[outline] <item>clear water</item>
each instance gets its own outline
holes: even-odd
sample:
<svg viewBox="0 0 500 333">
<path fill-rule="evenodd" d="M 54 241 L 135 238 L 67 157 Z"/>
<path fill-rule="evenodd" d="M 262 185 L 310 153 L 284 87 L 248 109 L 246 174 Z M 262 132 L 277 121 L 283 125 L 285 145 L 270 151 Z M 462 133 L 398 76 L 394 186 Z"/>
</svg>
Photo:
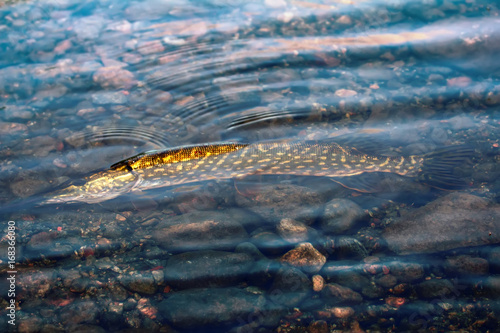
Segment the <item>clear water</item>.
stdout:
<svg viewBox="0 0 500 333">
<path fill-rule="evenodd" d="M 500 76 L 500 24 L 498 4 L 493 1 L 389 1 L 267 0 L 247 1 L 205 0 L 95 1 L 50 0 L 0 2 L 0 199 L 2 204 L 1 313 L 1 327 L 21 332 L 150 330 L 167 332 L 202 331 L 276 332 L 329 331 L 494 330 L 498 325 L 500 214 L 499 202 Z M 31 202 L 66 181 L 76 179 L 140 152 L 184 145 L 225 141 L 254 142 L 273 139 L 321 140 L 335 138 L 359 143 L 372 154 L 391 155 L 421 154 L 464 143 L 475 150 L 474 158 L 458 172 L 469 186 L 459 191 L 440 191 L 409 179 L 384 175 L 374 179 L 381 186 L 375 194 L 353 191 L 321 177 L 275 176 L 250 177 L 235 182 L 224 180 L 125 195 L 103 203 L 36 206 Z M 302 267 L 291 257 L 298 245 L 316 265 Z M 14 266 L 9 268 L 9 238 L 16 238 Z M 373 179 L 362 179 L 356 184 L 374 183 Z M 7 308 L 13 299 L 15 310 Z"/>
</svg>

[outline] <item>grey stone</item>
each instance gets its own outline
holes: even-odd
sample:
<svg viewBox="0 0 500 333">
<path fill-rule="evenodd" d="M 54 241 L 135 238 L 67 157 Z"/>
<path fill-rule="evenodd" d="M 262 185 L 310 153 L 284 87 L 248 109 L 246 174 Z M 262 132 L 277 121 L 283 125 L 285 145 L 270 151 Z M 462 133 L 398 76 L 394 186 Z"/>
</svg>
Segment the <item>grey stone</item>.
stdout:
<svg viewBox="0 0 500 333">
<path fill-rule="evenodd" d="M 282 267 L 277 273 L 274 279 L 269 295 L 269 299 L 279 306 L 291 307 L 295 306 L 305 299 L 312 290 L 312 283 L 306 275 L 298 269 L 293 267 Z"/>
<path fill-rule="evenodd" d="M 168 261 L 164 271 L 167 284 L 177 288 L 190 288 L 213 287 L 218 287 L 234 285 L 245 280 L 243 276 L 247 275 L 253 262 L 253 258 L 249 254 L 218 251 L 197 251 L 195 252 L 188 252 L 172 256 Z"/>
<path fill-rule="evenodd" d="M 263 314 L 266 310 L 266 301 L 264 296 L 250 293 L 238 288 L 204 288 L 200 289 L 191 289 L 172 293 L 172 295 L 160 303 L 158 309 L 161 314 L 175 327 L 183 329 L 204 329 L 216 327 L 225 327 L 239 325 L 247 322 L 253 315 L 258 313 Z"/>
<path fill-rule="evenodd" d="M 389 269 L 392 275 L 397 278 L 401 282 L 412 282 L 419 279 L 423 278 L 424 274 L 424 269 L 422 265 L 417 263 L 395 262 L 390 263 L 385 264 Z"/>
<path fill-rule="evenodd" d="M 354 291 L 350 288 L 342 286 L 338 284 L 333 283 L 329 283 L 325 285 L 322 291 L 322 296 L 328 303 L 333 304 L 359 304 L 362 300 L 362 296 L 358 293 Z"/>
<path fill-rule="evenodd" d="M 225 211 L 194 211 L 181 215 L 170 217 L 166 217 L 156 225 L 152 233 L 154 238 L 160 247 L 173 251 L 185 251 L 205 249 L 233 249 L 238 244 L 248 239 L 248 234 L 240 223 L 247 223 L 255 217 L 238 210 L 229 210 Z"/>
<path fill-rule="evenodd" d="M 437 298 L 444 297 L 448 296 L 457 291 L 449 280 L 443 279 L 433 279 L 432 280 L 428 280 L 422 282 L 416 286 L 416 290 L 420 297 L 425 298 Z"/>
<path fill-rule="evenodd" d="M 129 290 L 135 292 L 142 294 L 153 294 L 156 292 L 157 288 L 153 275 L 149 272 L 145 272 L 143 273 L 136 273 L 132 275 L 124 276 L 120 276 L 119 280 L 122 285 Z"/>
<path fill-rule="evenodd" d="M 284 218 L 286 219 L 282 219 L 277 227 L 277 231 L 280 236 L 285 240 L 290 243 L 297 243 L 307 241 L 308 239 L 309 228 L 303 223 L 289 218 Z"/>
<path fill-rule="evenodd" d="M 259 188 L 258 194 L 250 195 L 245 195 L 237 194 L 236 199 L 237 204 L 241 207 L 246 208 L 260 215 L 270 222 L 277 222 L 284 218 L 289 218 L 303 222 L 308 225 L 312 224 L 316 219 L 320 212 L 323 199 L 320 194 L 305 187 L 293 185 L 266 185 Z"/>
<path fill-rule="evenodd" d="M 496 244 L 500 242 L 500 205 L 495 205 L 484 199 L 473 195 L 462 193 L 452 193 L 445 196 L 411 212 L 394 222 L 384 230 L 383 235 L 390 249 L 399 254 L 426 253 L 433 253 L 463 247 L 479 246 L 490 244 Z"/>
<path fill-rule="evenodd" d="M 459 255 L 461 256 L 452 257 L 447 259 L 445 265 L 446 271 L 450 274 L 455 274 L 460 276 L 467 275 L 484 275 L 488 274 L 489 270 L 489 264 L 487 260 L 482 258 L 477 257 L 473 257 L 466 255 Z"/>
<path fill-rule="evenodd" d="M 321 222 L 321 227 L 325 233 L 336 234 L 342 234 L 349 230 L 365 215 L 362 209 L 355 203 L 349 200 L 343 199 L 333 199 L 325 205 L 325 210 Z"/>
</svg>

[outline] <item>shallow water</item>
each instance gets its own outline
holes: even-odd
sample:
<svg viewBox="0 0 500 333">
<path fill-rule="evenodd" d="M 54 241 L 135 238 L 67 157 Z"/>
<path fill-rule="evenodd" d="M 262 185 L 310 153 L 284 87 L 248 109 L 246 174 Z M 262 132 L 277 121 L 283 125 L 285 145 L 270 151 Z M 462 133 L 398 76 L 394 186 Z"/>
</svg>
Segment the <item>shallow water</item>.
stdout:
<svg viewBox="0 0 500 333">
<path fill-rule="evenodd" d="M 150 330 L 168 332 L 208 331 L 259 332 L 395 331 L 458 330 L 484 331 L 497 329 L 500 291 L 500 183 L 499 179 L 500 99 L 500 22 L 498 5 L 490 1 L 397 1 L 259 0 L 254 2 L 217 0 L 86 1 L 50 0 L 0 2 L 0 193 L 2 224 L 0 326 L 21 332 Z M 387 174 L 367 174 L 357 177 L 354 188 L 376 184 L 377 192 L 367 193 L 351 190 L 324 177 L 281 175 L 250 176 L 244 179 L 215 181 L 129 193 L 101 203 L 34 205 L 35 201 L 64 182 L 73 181 L 141 152 L 185 145 L 225 141 L 254 143 L 269 140 L 333 140 L 373 155 L 392 156 L 423 154 L 460 144 L 474 148 L 474 155 L 454 172 L 467 186 L 457 191 L 442 191 L 408 178 Z M 15 239 L 15 251 L 7 247 Z"/>
</svg>

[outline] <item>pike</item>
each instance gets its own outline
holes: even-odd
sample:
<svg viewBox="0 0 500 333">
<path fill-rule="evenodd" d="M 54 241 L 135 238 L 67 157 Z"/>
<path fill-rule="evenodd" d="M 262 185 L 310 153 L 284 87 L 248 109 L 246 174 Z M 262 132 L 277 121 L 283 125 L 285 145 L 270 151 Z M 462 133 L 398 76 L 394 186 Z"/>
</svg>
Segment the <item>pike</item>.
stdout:
<svg viewBox="0 0 500 333">
<path fill-rule="evenodd" d="M 71 184 L 46 195 L 42 204 L 74 202 L 96 203 L 115 198 L 126 193 L 216 179 L 238 179 L 250 175 L 282 175 L 319 176 L 328 177 L 344 186 L 349 187 L 343 179 L 369 172 L 385 172 L 413 178 L 434 187 L 445 189 L 457 189 L 465 184 L 453 174 L 453 170 L 464 163 L 474 151 L 470 148 L 465 146 L 451 146 L 429 154 L 391 157 L 364 154 L 354 148 L 345 147 L 331 141 L 305 141 L 299 142 L 277 141 L 249 144 L 232 142 L 186 146 L 170 149 L 143 153 L 113 164 L 109 169 L 97 172 L 81 180 L 80 184 Z M 366 192 L 363 188 L 352 188 L 359 191 Z"/>
</svg>

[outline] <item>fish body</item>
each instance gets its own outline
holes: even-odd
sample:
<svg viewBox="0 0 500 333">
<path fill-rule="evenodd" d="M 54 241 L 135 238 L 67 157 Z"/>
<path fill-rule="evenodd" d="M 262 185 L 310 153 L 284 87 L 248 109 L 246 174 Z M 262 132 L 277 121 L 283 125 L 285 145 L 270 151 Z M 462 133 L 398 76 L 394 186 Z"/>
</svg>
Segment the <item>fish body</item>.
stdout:
<svg viewBox="0 0 500 333">
<path fill-rule="evenodd" d="M 471 149 L 454 149 L 433 154 L 390 157 L 375 156 L 364 154 L 353 148 L 344 147 L 334 142 L 308 141 L 298 142 L 279 141 L 250 144 L 238 143 L 224 143 L 189 146 L 159 151 L 153 151 L 137 155 L 112 165 L 108 170 L 98 172 L 84 179 L 82 185 L 70 185 L 51 194 L 44 203 L 71 202 L 85 202 L 90 203 L 108 200 L 129 192 L 217 179 L 242 178 L 249 175 L 276 175 L 280 174 L 330 177 L 336 180 L 369 172 L 387 172 L 426 181 L 453 185 L 456 181 L 449 169 L 458 165 L 467 157 Z M 425 171 L 430 169 L 433 173 L 428 176 Z"/>
</svg>

